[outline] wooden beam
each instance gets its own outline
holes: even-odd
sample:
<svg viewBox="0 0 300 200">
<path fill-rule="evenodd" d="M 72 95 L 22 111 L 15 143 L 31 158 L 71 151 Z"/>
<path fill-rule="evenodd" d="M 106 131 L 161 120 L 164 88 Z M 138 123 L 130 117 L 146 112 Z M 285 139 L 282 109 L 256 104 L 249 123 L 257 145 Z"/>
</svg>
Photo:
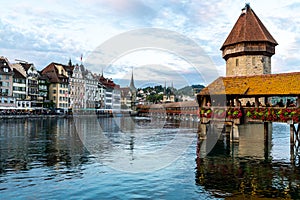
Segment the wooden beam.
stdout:
<svg viewBox="0 0 300 200">
<path fill-rule="evenodd" d="M 205 107 L 207 102 L 207 97 L 205 95 L 202 100 L 201 105 L 203 107 Z"/>
<path fill-rule="evenodd" d="M 290 145 L 294 145 L 295 139 L 294 141 L 294 137 L 295 129 L 294 124 L 290 124 Z"/>
<path fill-rule="evenodd" d="M 268 160 L 269 154 L 269 122 L 264 122 L 264 154 L 265 160 Z"/>
<path fill-rule="evenodd" d="M 293 164 L 295 160 L 294 148 L 295 146 L 294 133 L 294 124 L 290 124 L 290 159 Z"/>
<path fill-rule="evenodd" d="M 268 101 L 268 97 L 266 97 L 268 96 L 264 97 L 264 105 L 268 105 L 266 104 L 270 101 Z"/>
<path fill-rule="evenodd" d="M 259 98 L 257 97 L 255 97 L 255 107 L 259 107 Z"/>
</svg>

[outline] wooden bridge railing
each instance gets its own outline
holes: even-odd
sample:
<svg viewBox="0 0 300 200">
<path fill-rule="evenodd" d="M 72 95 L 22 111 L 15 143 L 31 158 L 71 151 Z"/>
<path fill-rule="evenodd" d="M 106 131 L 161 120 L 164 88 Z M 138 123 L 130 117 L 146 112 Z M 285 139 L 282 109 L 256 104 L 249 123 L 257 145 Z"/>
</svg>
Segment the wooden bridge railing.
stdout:
<svg viewBox="0 0 300 200">
<path fill-rule="evenodd" d="M 200 117 L 206 119 L 226 119 L 228 120 L 241 119 L 245 121 L 279 122 L 292 123 L 300 123 L 300 108 L 292 107 L 285 108 L 281 107 L 201 107 L 200 110 Z"/>
</svg>

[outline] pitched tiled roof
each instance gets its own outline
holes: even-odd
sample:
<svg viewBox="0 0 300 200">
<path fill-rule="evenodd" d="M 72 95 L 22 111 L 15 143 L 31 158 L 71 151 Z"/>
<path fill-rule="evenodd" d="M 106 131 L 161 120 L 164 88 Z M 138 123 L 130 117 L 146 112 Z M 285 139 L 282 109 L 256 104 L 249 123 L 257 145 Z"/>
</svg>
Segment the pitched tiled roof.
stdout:
<svg viewBox="0 0 300 200">
<path fill-rule="evenodd" d="M 275 45 L 279 45 L 278 44 L 263 24 L 258 17 L 250 7 L 249 4 L 248 6 L 247 4 L 230 33 L 221 48 L 222 51 L 226 46 L 227 46 L 243 42 L 269 42 Z"/>
<path fill-rule="evenodd" d="M 26 77 L 27 75 L 25 70 L 21 64 L 19 63 L 15 63 L 11 65 L 13 66 L 12 67 L 14 71 L 17 70 L 22 76 Z"/>
<path fill-rule="evenodd" d="M 105 78 L 104 77 L 102 74 L 99 79 L 100 83 L 106 87 L 107 88 L 109 88 L 120 89 L 120 85 L 113 83 L 115 82 L 111 79 Z"/>
<path fill-rule="evenodd" d="M 28 71 L 33 64 L 20 62 L 19 64 L 23 67 L 26 72 Z"/>
<path fill-rule="evenodd" d="M 235 95 L 251 97 L 252 96 L 295 96 L 300 95 L 300 72 L 295 72 L 291 73 L 272 74 L 264 75 L 245 76 L 225 77 L 220 77 L 203 89 L 198 95 L 202 96 L 211 95 Z"/>
<path fill-rule="evenodd" d="M 44 75 L 46 75 L 50 82 L 53 83 L 59 83 L 60 82 L 58 77 L 56 73 L 54 72 L 49 71 L 49 72 L 44 73 Z"/>
<path fill-rule="evenodd" d="M 41 74 L 39 78 L 40 80 L 44 80 L 49 81 L 49 77 L 45 74 L 42 74 L 39 72 Z"/>
<path fill-rule="evenodd" d="M 13 69 L 14 75 L 13 76 L 14 78 L 25 79 L 27 78 L 22 74 L 20 73 L 18 69 L 14 68 Z"/>
<path fill-rule="evenodd" d="M 63 79 L 68 79 L 68 77 L 62 74 L 59 74 L 58 70 L 56 66 L 59 65 L 63 66 L 64 67 L 66 66 L 61 64 L 55 63 L 51 63 L 47 66 L 41 71 L 42 75 L 46 75 L 47 77 L 51 83 L 58 83 L 63 82 Z"/>
<path fill-rule="evenodd" d="M 0 56 L 0 73 L 12 74 L 12 67 L 10 63 L 6 57 Z M 7 68 L 8 70 L 8 72 L 4 72 L 4 68 Z"/>
</svg>

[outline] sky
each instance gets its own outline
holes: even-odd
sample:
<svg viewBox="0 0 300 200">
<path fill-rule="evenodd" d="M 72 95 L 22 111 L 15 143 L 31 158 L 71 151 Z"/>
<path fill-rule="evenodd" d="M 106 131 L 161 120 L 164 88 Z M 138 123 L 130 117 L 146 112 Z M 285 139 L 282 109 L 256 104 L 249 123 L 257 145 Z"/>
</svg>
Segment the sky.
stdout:
<svg viewBox="0 0 300 200">
<path fill-rule="evenodd" d="M 166 1 L 146 0 L 87 0 L 83 1 L 75 0 L 30 0 L 24 1 L 6 0 L 0 14 L 0 55 L 8 58 L 13 63 L 22 60 L 33 63 L 39 71 L 52 62 L 67 64 L 70 58 L 74 63 L 84 64 L 86 68 L 96 73 L 103 73 L 105 77 L 111 78 L 122 86 L 128 86 L 131 75 L 133 72 L 136 87 L 151 85 L 165 84 L 169 86 L 173 85 L 178 88 L 188 85 L 197 84 L 202 84 L 206 85 L 218 77 L 225 75 L 225 62 L 222 57 L 220 48 L 237 20 L 245 3 L 249 3 L 252 8 L 279 44 L 276 48 L 276 53 L 272 58 L 272 73 L 278 73 L 300 71 L 300 0 L 251 0 L 247 1 L 227 0 L 170 0 Z"/>
</svg>

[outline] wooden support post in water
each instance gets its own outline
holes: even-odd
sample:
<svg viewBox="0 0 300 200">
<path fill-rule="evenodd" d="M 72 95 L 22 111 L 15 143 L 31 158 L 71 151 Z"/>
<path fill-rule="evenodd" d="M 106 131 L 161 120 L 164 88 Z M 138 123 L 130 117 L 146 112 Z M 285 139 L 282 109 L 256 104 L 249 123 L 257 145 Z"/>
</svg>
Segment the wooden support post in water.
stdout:
<svg viewBox="0 0 300 200">
<path fill-rule="evenodd" d="M 264 154 L 265 160 L 268 160 L 269 156 L 269 122 L 264 122 Z"/>
<path fill-rule="evenodd" d="M 294 163 L 295 157 L 294 152 L 294 148 L 295 144 L 294 135 L 295 131 L 294 130 L 295 128 L 293 123 L 291 124 L 290 125 L 290 159 L 292 163 Z"/>
<path fill-rule="evenodd" d="M 294 145 L 295 141 L 294 136 L 295 131 L 293 130 L 295 129 L 294 124 L 290 124 L 290 144 L 293 145 Z"/>
<path fill-rule="evenodd" d="M 207 124 L 204 124 L 200 123 L 198 127 L 198 139 L 206 139 L 207 133 Z"/>
<path fill-rule="evenodd" d="M 230 140 L 232 142 L 239 142 L 239 129 L 238 125 L 237 125 L 233 122 L 231 127 Z"/>
</svg>

